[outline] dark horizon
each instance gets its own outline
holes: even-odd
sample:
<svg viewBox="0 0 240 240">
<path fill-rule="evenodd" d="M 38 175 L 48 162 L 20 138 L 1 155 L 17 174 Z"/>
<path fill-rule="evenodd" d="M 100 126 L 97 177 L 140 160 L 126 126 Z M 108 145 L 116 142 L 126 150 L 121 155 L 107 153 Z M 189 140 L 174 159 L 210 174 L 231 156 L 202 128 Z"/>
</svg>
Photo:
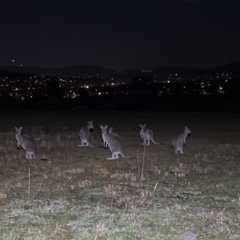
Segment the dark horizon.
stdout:
<svg viewBox="0 0 240 240">
<path fill-rule="evenodd" d="M 71 69 L 86 68 L 91 70 L 93 69 L 97 69 L 111 71 L 123 71 L 121 72 L 128 71 L 140 71 L 144 69 L 148 70 L 165 69 L 179 69 L 189 71 L 187 70 L 194 71 L 205 71 L 219 69 L 227 69 L 228 71 L 239 72 L 240 66 L 240 61 L 235 61 L 237 62 L 231 62 L 223 65 L 213 66 L 215 67 L 197 68 L 193 68 L 186 66 L 160 66 L 152 67 L 134 68 L 118 69 L 108 68 L 100 66 L 87 64 L 75 64 L 70 66 L 56 67 L 48 67 L 30 66 L 26 66 L 10 65 L 0 66 L 0 70 L 13 71 L 11 70 L 18 69 L 37 69 L 42 70 L 53 69 L 60 70 L 67 69 Z"/>
<path fill-rule="evenodd" d="M 240 60 L 240 50 L 239 46 L 240 38 L 240 24 L 239 17 L 240 1 L 226 0 L 221 1 L 215 0 L 210 1 L 204 0 L 153 0 L 149 1 L 127 0 L 118 1 L 104 0 L 92 0 L 84 2 L 75 0 L 62 0 L 56 3 L 46 1 L 34 2 L 30 0 L 21 1 L 13 0 L 3 0 L 1 6 L 2 12 L 0 19 L 2 25 L 0 43 L 0 66 L 30 66 L 42 68 L 60 68 L 68 66 L 88 64 L 106 68 L 119 70 L 126 69 L 152 68 L 161 66 L 194 68 L 201 69 L 222 66 Z"/>
<path fill-rule="evenodd" d="M 166 68 L 183 68 L 195 70 L 204 70 L 216 68 L 223 67 L 233 64 L 238 63 L 236 64 L 240 63 L 240 61 L 234 61 L 236 62 L 225 63 L 227 64 L 213 66 L 207 67 L 202 67 L 196 68 L 198 67 L 181 66 L 171 66 L 167 65 L 155 66 L 145 66 L 137 68 L 138 67 L 132 68 L 128 67 L 124 69 L 118 69 L 110 68 L 102 66 L 91 64 L 75 64 L 66 66 L 54 67 L 49 66 L 47 67 L 32 66 L 18 65 L 1 65 L 0 68 L 1 71 L 1 67 L 14 68 L 14 67 L 25 68 L 30 68 L 49 69 L 60 69 L 73 67 L 84 66 L 88 66 L 93 67 L 106 69 L 110 70 L 121 71 L 125 71 L 136 70 L 147 69 Z"/>
</svg>

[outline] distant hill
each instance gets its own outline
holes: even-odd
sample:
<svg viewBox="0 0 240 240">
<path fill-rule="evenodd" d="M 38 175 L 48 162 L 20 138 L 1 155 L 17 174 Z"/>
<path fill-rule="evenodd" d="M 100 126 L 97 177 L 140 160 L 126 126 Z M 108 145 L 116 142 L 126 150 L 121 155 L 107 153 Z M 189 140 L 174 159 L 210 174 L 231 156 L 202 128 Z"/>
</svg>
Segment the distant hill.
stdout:
<svg viewBox="0 0 240 240">
<path fill-rule="evenodd" d="M 204 71 L 211 72 L 227 73 L 233 72 L 231 73 L 238 73 L 239 75 L 240 71 L 240 62 L 234 62 L 226 65 L 225 65 L 213 68 L 204 69 Z"/>
<path fill-rule="evenodd" d="M 12 78 L 19 77 L 25 77 L 30 76 L 30 74 L 22 73 L 14 72 L 3 70 L 0 69 L 0 77 L 7 77 L 11 78 L 12 76 Z"/>
<path fill-rule="evenodd" d="M 97 74 L 101 75 L 112 74 L 110 75 L 117 73 L 117 71 L 110 69 L 95 66 L 89 65 L 74 65 L 76 66 L 72 66 L 60 68 L 47 68 L 29 67 L 9 66 L 1 66 L 0 69 L 12 72 L 23 73 L 41 75 L 47 75 L 66 76 L 77 76 L 85 74 L 92 75 L 97 75 Z"/>
<path fill-rule="evenodd" d="M 87 75 L 91 75 L 96 76 L 97 74 L 102 75 L 113 75 L 118 73 L 118 70 L 109 69 L 91 65 L 74 65 L 76 66 L 71 66 L 60 68 L 48 68 L 28 67 L 8 66 L 4 66 L 0 67 L 0 69 L 12 72 L 27 74 L 44 75 L 69 76 L 78 76 L 86 74 Z M 227 65 L 212 68 L 200 69 L 195 69 L 184 67 L 160 67 L 141 69 L 122 71 L 124 73 L 132 75 L 136 75 L 145 73 L 163 74 L 177 73 L 183 75 L 192 75 L 215 74 L 216 72 L 223 73 L 231 73 L 236 76 L 240 77 L 240 62 L 235 62 Z"/>
<path fill-rule="evenodd" d="M 181 74 L 186 74 L 193 73 L 197 71 L 199 71 L 198 70 L 190 68 L 182 67 L 169 67 L 164 66 L 160 67 L 151 68 L 139 69 L 125 71 L 131 74 L 138 74 L 147 73 L 151 74 L 151 73 L 163 75 L 161 74 L 172 74 L 176 73 Z"/>
<path fill-rule="evenodd" d="M 127 72 L 131 74 L 140 74 L 146 72 L 144 73 L 148 73 L 149 70 L 149 74 L 153 73 L 162 75 L 163 74 L 172 74 L 177 73 L 181 75 L 199 75 L 210 74 L 214 74 L 218 72 L 219 74 L 224 73 L 232 73 L 238 76 L 240 76 L 240 62 L 235 62 L 227 65 L 220 66 L 211 68 L 198 69 L 183 67 L 166 67 L 166 66 L 151 68 L 142 69 L 128 70 Z"/>
</svg>

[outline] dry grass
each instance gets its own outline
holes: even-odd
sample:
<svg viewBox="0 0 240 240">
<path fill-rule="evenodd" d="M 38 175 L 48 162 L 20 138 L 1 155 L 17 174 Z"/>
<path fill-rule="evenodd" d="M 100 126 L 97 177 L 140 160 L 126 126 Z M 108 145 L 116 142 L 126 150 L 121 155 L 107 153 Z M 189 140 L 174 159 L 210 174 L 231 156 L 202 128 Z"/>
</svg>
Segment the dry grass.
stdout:
<svg viewBox="0 0 240 240">
<path fill-rule="evenodd" d="M 240 143 L 240 114 L 180 113 L 166 113 L 116 112 L 115 114 L 104 112 L 64 113 L 31 112 L 27 113 L 9 113 L 1 115 L 0 134 L 0 239 L 139 239 L 185 239 L 196 236 L 200 239 L 240 239 L 240 197 L 238 188 L 240 181 L 239 167 Z M 98 129 L 100 124 L 108 124 L 114 127 L 123 138 L 124 151 L 129 158 L 111 161 L 106 160 L 110 153 L 102 147 L 94 148 L 79 148 L 77 135 L 80 127 L 91 118 L 95 126 L 94 139 L 101 144 L 101 137 Z M 24 159 L 25 154 L 21 150 L 17 150 L 14 132 L 14 126 L 22 126 L 26 134 L 33 137 L 37 143 L 40 157 L 48 160 L 30 161 Z M 192 132 L 184 149 L 185 154 L 174 154 L 169 144 L 172 137 L 181 132 L 184 125 L 188 125 Z M 140 121 L 146 123 L 153 129 L 156 141 L 166 145 L 151 145 L 144 148 L 140 143 L 138 125 Z"/>
</svg>

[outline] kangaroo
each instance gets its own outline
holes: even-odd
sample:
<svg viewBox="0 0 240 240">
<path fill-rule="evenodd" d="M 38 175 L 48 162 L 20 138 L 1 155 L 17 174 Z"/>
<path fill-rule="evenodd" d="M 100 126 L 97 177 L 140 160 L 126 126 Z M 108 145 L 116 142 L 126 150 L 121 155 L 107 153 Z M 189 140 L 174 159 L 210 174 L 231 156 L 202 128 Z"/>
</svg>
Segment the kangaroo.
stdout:
<svg viewBox="0 0 240 240">
<path fill-rule="evenodd" d="M 93 139 L 91 135 L 90 130 L 93 130 L 94 128 L 93 123 L 92 121 L 88 121 L 86 126 L 84 126 L 80 129 L 79 134 L 79 138 L 81 142 L 82 143 L 77 146 L 83 147 L 84 146 L 88 146 L 93 147 L 92 139 Z"/>
<path fill-rule="evenodd" d="M 120 136 L 119 135 L 117 132 L 113 132 L 113 127 L 109 127 L 107 130 L 107 131 L 110 135 L 114 136 L 119 139 L 123 138 Z M 105 141 L 104 136 L 102 136 L 104 147 L 107 148 L 108 146 L 106 140 Z"/>
<path fill-rule="evenodd" d="M 122 138 L 117 132 L 113 132 L 113 127 L 109 127 L 108 129 L 108 133 L 120 139 Z"/>
<path fill-rule="evenodd" d="M 102 137 L 103 141 L 105 141 L 107 146 L 110 150 L 112 154 L 112 156 L 111 158 L 107 158 L 107 160 L 111 160 L 118 159 L 119 157 L 119 153 L 124 159 L 125 157 L 125 156 L 122 151 L 122 147 L 120 142 L 118 138 L 117 137 L 112 135 L 108 133 L 107 128 L 108 130 L 108 125 L 104 126 L 100 125 L 101 133 L 102 133 Z"/>
<path fill-rule="evenodd" d="M 101 128 L 101 124 L 100 127 L 100 128 L 102 136 L 103 144 L 104 148 L 108 148 L 108 146 L 106 136 L 107 135 L 103 134 L 103 132 Z M 106 131 L 108 134 L 109 132 L 109 130 L 107 126 Z"/>
<path fill-rule="evenodd" d="M 153 135 L 153 131 L 151 129 L 147 128 L 146 129 L 146 124 L 143 125 L 139 124 L 140 128 L 140 138 L 143 143 L 141 144 L 146 145 L 150 145 L 150 141 L 151 141 L 155 144 L 159 144 L 154 140 Z"/>
<path fill-rule="evenodd" d="M 25 151 L 26 155 L 26 159 L 37 159 L 37 147 L 35 141 L 30 138 L 26 136 L 22 135 L 22 127 L 19 128 L 15 127 L 16 133 L 17 146 L 18 148 L 22 148 Z"/>
<path fill-rule="evenodd" d="M 183 147 L 186 143 L 186 140 L 188 136 L 191 132 L 192 131 L 185 126 L 184 131 L 183 133 L 172 139 L 172 143 L 171 144 L 173 148 L 175 153 L 181 152 L 179 153 L 184 153 L 183 151 Z"/>
</svg>

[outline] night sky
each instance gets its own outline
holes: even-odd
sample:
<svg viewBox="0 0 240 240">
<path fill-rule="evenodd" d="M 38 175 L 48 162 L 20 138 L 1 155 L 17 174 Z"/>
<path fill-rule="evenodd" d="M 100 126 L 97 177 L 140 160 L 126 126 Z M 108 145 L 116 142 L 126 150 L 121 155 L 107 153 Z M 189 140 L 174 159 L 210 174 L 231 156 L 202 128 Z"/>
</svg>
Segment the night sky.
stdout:
<svg viewBox="0 0 240 240">
<path fill-rule="evenodd" d="M 0 66 L 5 65 L 47 67 L 64 67 L 73 65 L 90 64 L 103 67 L 117 69 L 147 68 L 165 66 L 178 66 L 200 68 L 219 66 L 240 60 L 240 0 L 234 0 L 1 0 L 0 6 L 1 10 L 0 19 Z"/>
</svg>

